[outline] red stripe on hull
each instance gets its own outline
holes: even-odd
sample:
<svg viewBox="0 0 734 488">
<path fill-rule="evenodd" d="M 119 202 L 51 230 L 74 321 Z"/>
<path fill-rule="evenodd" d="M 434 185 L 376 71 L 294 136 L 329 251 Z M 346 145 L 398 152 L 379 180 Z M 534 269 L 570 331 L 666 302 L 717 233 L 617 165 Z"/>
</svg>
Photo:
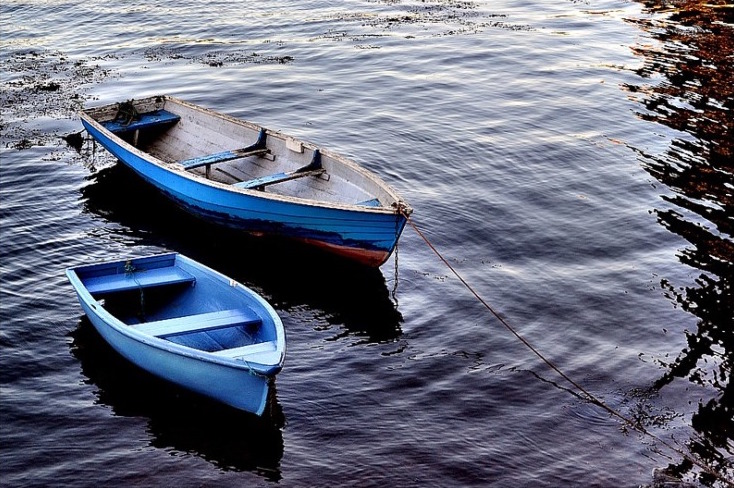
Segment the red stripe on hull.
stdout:
<svg viewBox="0 0 734 488">
<path fill-rule="evenodd" d="M 342 246 L 311 239 L 297 239 L 308 244 L 328 251 L 332 253 L 349 259 L 371 267 L 378 267 L 384 263 L 389 257 L 391 253 L 386 251 L 361 249 L 352 247 Z"/>
</svg>

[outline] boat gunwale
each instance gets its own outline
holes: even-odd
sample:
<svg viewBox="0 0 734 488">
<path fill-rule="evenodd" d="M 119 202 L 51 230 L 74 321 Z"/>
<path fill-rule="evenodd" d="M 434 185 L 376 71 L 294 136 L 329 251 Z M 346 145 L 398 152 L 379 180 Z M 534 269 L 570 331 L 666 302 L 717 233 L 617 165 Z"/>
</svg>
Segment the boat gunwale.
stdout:
<svg viewBox="0 0 734 488">
<path fill-rule="evenodd" d="M 89 268 L 101 265 L 123 262 L 127 259 L 114 259 L 75 266 L 66 269 L 66 275 L 83 303 L 87 305 L 103 322 L 119 333 L 147 346 L 169 353 L 234 369 L 247 371 L 253 374 L 264 377 L 272 377 L 274 374 L 266 374 L 263 369 L 270 370 L 274 368 L 282 368 L 286 352 L 285 339 L 285 330 L 278 314 L 268 302 L 253 290 L 213 269 L 175 252 L 136 257 L 130 259 L 139 259 L 172 256 L 199 267 L 206 273 L 220 280 L 226 280 L 230 283 L 235 283 L 238 293 L 246 293 L 262 306 L 272 321 L 275 329 L 276 339 L 267 342 L 275 342 L 276 352 L 280 352 L 279 361 L 271 363 L 252 361 L 224 357 L 215 355 L 208 352 L 185 346 L 151 335 L 123 322 L 101 305 L 87 289 L 77 271 L 83 268 Z"/>
<path fill-rule="evenodd" d="M 412 213 L 412 209 L 397 193 L 391 186 L 374 173 L 345 157 L 307 141 L 286 135 L 281 131 L 265 128 L 255 123 L 219 112 L 167 95 L 141 98 L 135 101 L 143 101 L 160 99 L 185 106 L 193 110 L 254 130 L 264 129 L 267 135 L 271 135 L 281 138 L 291 138 L 312 151 L 318 149 L 321 154 L 344 166 L 370 180 L 378 187 L 385 191 L 394 201 L 389 207 L 385 206 L 375 207 L 345 203 L 329 202 L 324 200 L 310 199 L 244 188 L 208 179 L 185 169 L 179 162 L 168 163 L 130 144 L 107 128 L 90 114 L 96 111 L 100 111 L 118 106 L 119 102 L 83 109 L 78 112 L 80 117 L 116 144 L 146 161 L 163 169 L 177 174 L 197 183 L 256 198 L 277 201 L 285 203 L 368 214 L 402 215 L 407 217 Z"/>
</svg>

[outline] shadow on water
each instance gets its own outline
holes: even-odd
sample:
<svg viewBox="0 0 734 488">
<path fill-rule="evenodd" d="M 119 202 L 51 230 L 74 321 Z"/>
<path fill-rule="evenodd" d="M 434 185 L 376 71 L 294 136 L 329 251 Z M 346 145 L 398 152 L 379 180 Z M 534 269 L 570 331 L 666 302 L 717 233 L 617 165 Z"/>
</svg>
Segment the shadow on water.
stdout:
<svg viewBox="0 0 734 488">
<path fill-rule="evenodd" d="M 115 164 L 91 174 L 87 185 L 82 190 L 85 210 L 122 226 L 105 228 L 112 238 L 133 246 L 147 245 L 164 247 L 187 255 L 253 288 L 264 295 L 277 309 L 302 308 L 306 306 L 330 324 L 344 329 L 344 334 L 356 336 L 367 342 L 392 342 L 400 338 L 402 317 L 380 270 L 357 265 L 319 250 L 284 239 L 257 237 L 209 224 L 186 213 L 142 180 L 122 164 Z"/>
<path fill-rule="evenodd" d="M 676 378 L 685 378 L 694 383 L 715 389 L 716 397 L 698 407 L 691 424 L 700 436 L 688 441 L 688 448 L 724 477 L 734 479 L 734 387 L 732 382 L 734 352 L 734 136 L 734 7 L 720 2 L 701 3 L 688 0 L 672 3 L 660 0 L 649 0 L 641 2 L 651 17 L 636 21 L 659 45 L 639 45 L 634 49 L 644 62 L 637 72 L 642 78 L 660 80 L 637 86 L 629 85 L 625 88 L 645 107 L 638 116 L 684 133 L 682 138 L 674 139 L 662 154 L 640 154 L 643 168 L 672 191 L 672 196 L 663 196 L 668 208 L 655 210 L 659 223 L 691 244 L 678 254 L 681 262 L 701 271 L 695 286 L 685 286 L 662 279 L 662 287 L 681 308 L 698 317 L 697 330 L 686 332 L 687 345 L 672 363 L 662 365 L 668 370 L 656 383 L 662 389 Z M 693 471 L 693 466 L 682 462 L 667 469 L 679 476 Z M 707 484 L 715 484 L 716 480 L 704 472 L 698 479 Z"/>
<path fill-rule="evenodd" d="M 88 379 L 88 383 L 97 386 L 98 402 L 111 407 L 116 416 L 147 418 L 152 447 L 171 448 L 198 456 L 225 470 L 256 472 L 272 482 L 280 479 L 280 463 L 283 453 L 283 441 L 281 429 L 285 423 L 283 414 L 275 394 L 275 384 L 272 385 L 265 414 L 261 417 L 238 411 L 182 389 L 161 380 L 134 366 L 114 351 L 99 335 L 86 317 L 82 317 L 77 328 L 70 333 L 72 339 L 71 352 L 81 363 L 82 374 Z"/>
</svg>

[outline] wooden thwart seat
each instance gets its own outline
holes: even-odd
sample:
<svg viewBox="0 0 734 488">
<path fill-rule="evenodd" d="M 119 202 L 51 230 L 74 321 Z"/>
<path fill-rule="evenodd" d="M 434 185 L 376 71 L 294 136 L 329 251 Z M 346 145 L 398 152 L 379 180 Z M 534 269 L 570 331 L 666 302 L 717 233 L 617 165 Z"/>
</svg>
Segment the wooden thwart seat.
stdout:
<svg viewBox="0 0 734 488">
<path fill-rule="evenodd" d="M 84 285 L 91 294 L 95 295 L 133 290 L 141 288 L 145 288 L 195 282 L 195 277 L 183 270 L 177 267 L 164 267 L 159 268 L 136 271 L 129 273 L 92 277 L 85 280 Z"/>
<path fill-rule="evenodd" d="M 245 309 L 232 309 L 227 310 L 204 313 L 138 324 L 133 326 L 136 329 L 151 335 L 158 337 L 213 330 L 238 325 L 236 326 L 258 325 L 262 323 L 261 319 L 252 311 Z"/>
<path fill-rule="evenodd" d="M 141 114 L 135 119 L 128 122 L 118 119 L 102 122 L 101 123 L 105 128 L 114 133 L 117 134 L 166 125 L 172 125 L 180 120 L 180 116 L 162 109 L 155 111 Z"/>
</svg>

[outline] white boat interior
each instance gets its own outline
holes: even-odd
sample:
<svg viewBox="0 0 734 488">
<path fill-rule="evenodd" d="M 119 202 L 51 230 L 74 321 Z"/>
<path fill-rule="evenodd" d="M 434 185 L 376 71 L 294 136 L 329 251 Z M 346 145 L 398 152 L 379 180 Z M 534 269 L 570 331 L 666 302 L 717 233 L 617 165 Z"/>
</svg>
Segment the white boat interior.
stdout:
<svg viewBox="0 0 734 488">
<path fill-rule="evenodd" d="M 167 96 L 159 96 L 86 110 L 86 114 L 129 144 L 157 159 L 159 163 L 186 174 L 229 186 L 240 191 L 258 191 L 329 204 L 359 206 L 366 211 L 394 212 L 400 200 L 395 192 L 377 176 L 347 159 L 311 144 L 269 129 Z"/>
</svg>

